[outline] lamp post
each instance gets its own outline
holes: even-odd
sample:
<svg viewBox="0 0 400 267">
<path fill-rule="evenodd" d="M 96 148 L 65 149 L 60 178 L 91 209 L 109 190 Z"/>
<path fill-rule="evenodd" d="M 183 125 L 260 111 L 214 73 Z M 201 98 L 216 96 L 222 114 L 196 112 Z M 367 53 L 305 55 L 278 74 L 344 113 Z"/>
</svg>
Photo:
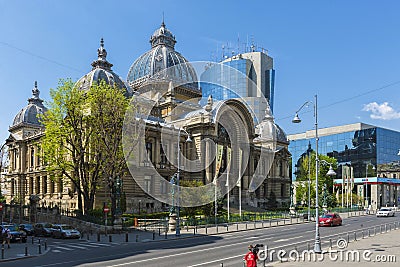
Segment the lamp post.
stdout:
<svg viewBox="0 0 400 267">
<path fill-rule="evenodd" d="M 319 228 L 319 219 L 318 198 L 318 175 L 319 169 L 318 148 L 318 116 L 317 111 L 318 113 L 317 104 L 317 95 L 315 95 L 315 99 L 314 103 L 310 101 L 305 102 L 297 111 L 293 120 L 291 121 L 294 123 L 300 123 L 301 119 L 299 118 L 298 113 L 303 107 L 309 104 L 313 103 L 314 107 L 315 128 L 316 150 L 316 157 L 315 161 L 316 171 L 316 182 L 315 186 L 316 194 L 316 200 L 315 233 L 315 237 L 314 252 L 316 253 L 320 253 L 322 252 L 321 248 L 321 244 Z"/>
<path fill-rule="evenodd" d="M 176 213 L 177 211 L 176 229 L 175 227 L 176 232 L 175 234 L 176 236 L 180 236 L 180 190 L 179 186 L 180 178 L 180 143 L 181 131 L 185 132 L 187 135 L 188 136 L 186 142 L 192 142 L 192 141 L 188 132 L 182 128 L 180 127 L 179 126 L 178 134 L 177 153 L 177 179 L 176 183 L 177 187 L 177 200 L 176 204 L 177 206 Z"/>
<path fill-rule="evenodd" d="M 369 162 L 366 165 L 366 171 L 365 188 L 365 200 L 364 205 L 366 205 L 367 213 L 368 211 L 369 206 L 368 193 L 368 168 L 371 164 L 372 167 L 372 170 L 375 170 L 375 166 L 373 165 Z"/>
</svg>

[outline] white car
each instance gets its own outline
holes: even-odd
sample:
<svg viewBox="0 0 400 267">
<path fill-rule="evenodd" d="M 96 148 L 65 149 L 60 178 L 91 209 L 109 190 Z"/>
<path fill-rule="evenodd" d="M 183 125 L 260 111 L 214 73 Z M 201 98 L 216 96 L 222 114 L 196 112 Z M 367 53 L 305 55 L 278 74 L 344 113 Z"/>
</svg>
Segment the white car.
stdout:
<svg viewBox="0 0 400 267">
<path fill-rule="evenodd" d="M 395 212 L 390 208 L 380 208 L 380 209 L 376 214 L 377 217 L 386 217 L 393 216 L 391 217 L 395 216 Z"/>
</svg>

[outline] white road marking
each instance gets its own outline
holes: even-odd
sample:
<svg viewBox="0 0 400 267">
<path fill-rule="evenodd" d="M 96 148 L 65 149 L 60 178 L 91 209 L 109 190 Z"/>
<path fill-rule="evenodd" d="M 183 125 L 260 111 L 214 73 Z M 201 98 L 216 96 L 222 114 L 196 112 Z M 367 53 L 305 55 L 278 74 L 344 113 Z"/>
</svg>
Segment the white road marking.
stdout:
<svg viewBox="0 0 400 267">
<path fill-rule="evenodd" d="M 276 242 L 281 242 L 290 240 L 295 239 L 301 238 L 304 236 L 298 236 L 290 238 L 276 240 L 272 242 L 278 243 Z"/>
<path fill-rule="evenodd" d="M 65 250 L 71 251 L 72 249 L 73 251 L 73 249 L 65 247 L 61 247 L 58 246 L 54 248 Z"/>
<path fill-rule="evenodd" d="M 78 246 L 68 244 L 69 247 L 80 249 L 86 250 L 89 248 Z"/>
<path fill-rule="evenodd" d="M 52 250 L 52 252 L 58 253 L 62 251 L 59 250 Z"/>
</svg>

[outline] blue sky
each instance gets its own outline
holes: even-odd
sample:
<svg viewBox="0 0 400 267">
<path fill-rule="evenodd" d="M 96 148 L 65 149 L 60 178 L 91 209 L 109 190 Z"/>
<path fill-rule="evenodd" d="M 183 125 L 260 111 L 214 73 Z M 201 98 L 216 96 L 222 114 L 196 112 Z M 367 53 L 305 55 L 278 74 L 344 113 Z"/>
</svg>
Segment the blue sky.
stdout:
<svg viewBox="0 0 400 267">
<path fill-rule="evenodd" d="M 100 38 L 104 37 L 109 61 L 114 64 L 113 70 L 125 80 L 131 63 L 150 48 L 149 39 L 154 30 L 159 27 L 164 12 L 166 25 L 175 35 L 177 40 L 176 49 L 190 61 L 211 60 L 221 53 L 222 44 L 236 51 L 238 35 L 241 43 L 253 40 L 257 46 L 265 48 L 273 59 L 276 72 L 275 103 L 275 121 L 288 133 L 295 133 L 314 128 L 312 112 L 300 114 L 304 123 L 295 125 L 290 122 L 294 113 L 306 100 L 313 100 L 313 95 L 318 94 L 319 116 L 319 128 L 358 122 L 364 122 L 400 131 L 400 103 L 399 99 L 400 79 L 400 26 L 400 1 L 284 1 L 127 1 L 54 1 L 44 0 L 8 1 L 0 0 L 0 88 L 2 95 L 0 114 L 0 139 L 4 140 L 8 135 L 8 129 L 19 110 L 26 105 L 35 81 L 37 79 L 42 98 L 49 101 L 49 89 L 56 87 L 60 78 L 78 79 L 91 70 L 90 64 L 96 57 Z"/>
</svg>

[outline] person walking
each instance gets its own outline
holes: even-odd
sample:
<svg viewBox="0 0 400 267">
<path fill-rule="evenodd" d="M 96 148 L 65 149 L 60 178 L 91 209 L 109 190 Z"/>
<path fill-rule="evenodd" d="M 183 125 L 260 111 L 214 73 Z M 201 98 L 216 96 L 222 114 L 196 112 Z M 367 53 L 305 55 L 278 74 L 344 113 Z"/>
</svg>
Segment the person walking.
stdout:
<svg viewBox="0 0 400 267">
<path fill-rule="evenodd" d="M 5 227 L 3 227 L 1 232 L 2 240 L 2 245 L 4 246 L 6 242 L 8 246 L 9 249 L 10 247 L 10 245 L 11 233 L 9 229 Z"/>
<path fill-rule="evenodd" d="M 246 267 L 257 267 L 257 263 L 258 257 L 257 253 L 255 253 L 253 245 L 249 245 L 248 247 L 249 251 L 244 257 L 243 259 L 246 263 Z"/>
</svg>

